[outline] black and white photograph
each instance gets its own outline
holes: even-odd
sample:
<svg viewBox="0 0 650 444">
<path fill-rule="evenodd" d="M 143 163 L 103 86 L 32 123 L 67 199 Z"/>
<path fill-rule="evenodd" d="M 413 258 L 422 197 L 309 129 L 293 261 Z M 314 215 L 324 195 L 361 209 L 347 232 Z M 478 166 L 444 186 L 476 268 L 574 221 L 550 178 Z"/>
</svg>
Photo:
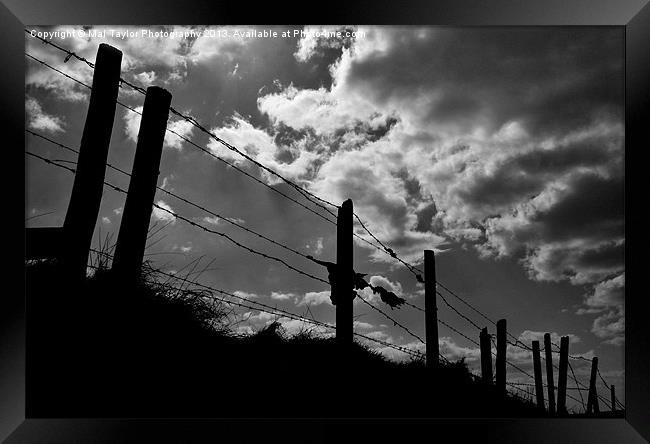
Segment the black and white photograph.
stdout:
<svg viewBox="0 0 650 444">
<path fill-rule="evenodd" d="M 25 417 L 30 418 L 271 418 L 407 419 L 562 420 L 565 428 L 583 421 L 625 420 L 631 394 L 626 307 L 637 292 L 626 291 L 627 208 L 639 202 L 626 188 L 629 57 L 626 26 L 453 26 L 417 24 L 365 24 L 185 24 L 149 25 L 90 24 L 24 25 L 24 215 Z"/>
<path fill-rule="evenodd" d="M 62 26 L 26 29 L 27 283 L 39 323 L 34 336 L 35 384 L 53 393 L 42 404 L 43 413 L 89 409 L 98 415 L 203 414 L 323 415 L 335 407 L 334 398 L 348 399 L 339 411 L 351 416 L 413 416 L 420 389 L 447 394 L 444 404 L 433 403 L 420 412 L 438 416 L 622 415 L 625 409 L 623 348 L 625 339 L 623 32 L 618 28 L 458 29 L 401 26 L 261 27 L 145 27 Z M 67 378 L 49 366 L 62 343 L 70 344 L 70 366 L 91 380 L 77 386 L 51 383 Z M 317 382 L 316 405 L 306 409 L 292 400 L 291 387 L 305 397 L 303 382 Z M 283 396 L 269 404 L 253 402 L 253 393 L 284 380 Z M 58 294 L 59 284 L 69 289 L 63 304 L 47 294 Z M 363 407 L 351 402 L 353 396 L 372 401 Z"/>
</svg>

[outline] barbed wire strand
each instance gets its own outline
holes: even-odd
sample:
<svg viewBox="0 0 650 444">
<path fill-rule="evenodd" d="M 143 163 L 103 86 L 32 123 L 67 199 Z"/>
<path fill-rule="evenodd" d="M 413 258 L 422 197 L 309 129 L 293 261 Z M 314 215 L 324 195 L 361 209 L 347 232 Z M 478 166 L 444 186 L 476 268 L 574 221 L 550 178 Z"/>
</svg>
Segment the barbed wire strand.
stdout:
<svg viewBox="0 0 650 444">
<path fill-rule="evenodd" d="M 270 238 L 238 223 L 225 216 L 219 214 L 178 194 L 165 189 L 156 185 L 156 189 L 170 196 L 213 216 L 218 218 L 245 231 L 265 240 L 271 243 L 306 259 L 311 260 L 309 256 L 297 250 Z M 79 151 L 58 142 L 57 142 L 50 138 L 27 129 L 24 130 L 30 134 L 31 134 L 78 155 Z M 107 167 L 131 178 L 131 174 L 107 162 Z"/>
<path fill-rule="evenodd" d="M 380 309 L 376 307 L 372 304 L 363 298 L 361 295 L 357 294 L 357 296 L 362 302 L 381 314 L 388 319 L 394 323 L 394 325 L 399 327 L 405 331 L 410 335 L 418 340 L 423 344 L 426 344 L 424 340 L 422 340 L 419 336 L 415 334 L 409 329 L 405 326 Z"/>
<path fill-rule="evenodd" d="M 245 245 L 237 241 L 228 235 L 212 229 L 203 226 L 173 211 L 154 203 L 153 207 L 158 209 L 171 215 L 177 219 L 181 220 L 196 228 L 198 228 L 206 232 L 225 238 L 237 246 L 251 253 L 279 263 L 283 265 L 287 268 L 312 279 L 329 285 L 328 281 L 292 266 L 282 259 L 259 251 Z M 122 194 L 128 194 L 127 191 L 104 180 L 104 185 Z M 36 157 L 50 164 L 63 168 L 64 166 L 30 152 L 26 152 L 26 154 Z M 76 171 L 70 168 L 65 168 L 71 172 L 76 173 Z"/>
</svg>

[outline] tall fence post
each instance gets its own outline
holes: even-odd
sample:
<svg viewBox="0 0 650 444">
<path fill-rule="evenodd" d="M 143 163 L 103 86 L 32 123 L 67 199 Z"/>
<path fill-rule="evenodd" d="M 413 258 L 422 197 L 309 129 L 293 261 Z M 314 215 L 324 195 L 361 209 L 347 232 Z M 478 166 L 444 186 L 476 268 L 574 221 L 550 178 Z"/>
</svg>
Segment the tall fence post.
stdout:
<svg viewBox="0 0 650 444">
<path fill-rule="evenodd" d="M 347 199 L 338 209 L 337 222 L 337 266 L 336 287 L 331 291 L 335 291 L 336 299 L 336 339 L 339 344 L 351 344 L 353 341 L 353 303 L 352 292 L 354 291 L 353 274 L 353 203 L 351 199 Z"/>
<path fill-rule="evenodd" d="M 548 411 L 550 415 L 555 415 L 556 411 L 555 396 L 555 389 L 553 373 L 553 358 L 551 344 L 551 338 L 549 333 L 545 333 L 544 338 L 544 345 L 546 364 L 547 385 L 548 399 Z"/>
<path fill-rule="evenodd" d="M 541 412 L 545 411 L 542 374 L 541 363 L 540 348 L 540 344 L 538 340 L 534 340 L 536 341 L 532 341 L 533 357 L 533 364 L 535 384 L 535 391 L 537 405 Z"/>
<path fill-rule="evenodd" d="M 566 405 L 567 383 L 568 360 L 569 346 L 569 337 L 564 335 L 561 339 L 558 378 L 557 410 L 559 415 L 566 415 L 567 413 Z"/>
<path fill-rule="evenodd" d="M 63 235 L 66 243 L 59 255 L 72 277 L 81 278 L 85 276 L 89 252 L 101 202 L 108 153 L 114 120 L 119 86 L 122 52 L 112 46 L 102 43 L 98 48 L 88 109 L 80 145 L 80 149 L 72 191 L 63 227 Z"/>
<path fill-rule="evenodd" d="M 497 346 L 496 369 L 496 382 L 498 393 L 505 395 L 506 393 L 506 360 L 507 338 L 506 336 L 507 332 L 506 319 L 497 320 Z"/>
<path fill-rule="evenodd" d="M 616 411 L 616 403 L 615 386 L 613 385 L 610 386 L 611 404 L 611 411 L 614 412 Z"/>
<path fill-rule="evenodd" d="M 481 365 L 481 369 L 482 381 L 486 384 L 493 384 L 492 360 L 492 356 L 490 336 L 486 327 L 481 330 L 480 335 L 480 343 Z"/>
<path fill-rule="evenodd" d="M 147 89 L 141 120 L 132 172 L 118 236 L 113 263 L 113 270 L 123 279 L 132 282 L 138 278 L 141 269 L 159 173 L 159 167 L 171 100 L 171 94 L 163 88 L 152 86 Z"/>
<path fill-rule="evenodd" d="M 424 250 L 425 291 L 425 323 L 426 345 L 426 364 L 428 368 L 433 369 L 437 367 L 439 362 L 439 348 L 438 333 L 437 310 L 436 279 L 435 259 L 434 250 Z"/>
<path fill-rule="evenodd" d="M 598 358 L 593 356 L 591 370 L 589 392 L 588 391 L 587 414 L 595 413 L 599 413 L 599 405 L 597 393 L 596 382 L 596 378 L 598 370 Z"/>
<path fill-rule="evenodd" d="M 25 234 L 25 259 L 27 260 L 56 257 L 61 251 L 64 246 L 63 229 L 60 227 L 40 227 L 36 228 L 26 228 Z"/>
</svg>

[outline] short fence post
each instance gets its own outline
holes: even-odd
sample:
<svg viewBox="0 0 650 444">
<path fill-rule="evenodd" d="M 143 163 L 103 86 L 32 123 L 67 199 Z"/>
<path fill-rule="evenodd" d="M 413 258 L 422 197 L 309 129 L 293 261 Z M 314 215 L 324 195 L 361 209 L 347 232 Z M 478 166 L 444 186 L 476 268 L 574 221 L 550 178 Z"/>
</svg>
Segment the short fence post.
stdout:
<svg viewBox="0 0 650 444">
<path fill-rule="evenodd" d="M 493 384 L 492 359 L 492 353 L 490 337 L 487 327 L 481 330 L 480 335 L 481 370 L 482 380 L 485 384 Z"/>
<path fill-rule="evenodd" d="M 353 203 L 351 199 L 347 199 L 338 209 L 337 222 L 337 249 L 336 253 L 337 261 L 337 266 L 336 287 L 331 290 L 335 292 L 336 298 L 336 341 L 340 344 L 351 344 L 353 341 L 353 301 L 352 294 L 354 290 L 353 275 Z"/>
<path fill-rule="evenodd" d="M 73 278 L 81 278 L 85 277 L 89 252 L 102 198 L 106 165 L 114 119 L 119 86 L 122 52 L 112 46 L 102 43 L 98 48 L 88 109 L 84 128 L 81 140 L 77 166 L 70 199 L 63 227 L 65 246 L 60 253 L 61 258 Z"/>
<path fill-rule="evenodd" d="M 554 388 L 555 389 L 554 383 L 553 370 L 553 360 L 550 334 L 546 333 L 544 336 L 544 342 L 546 365 L 547 384 L 548 400 L 549 407 L 548 408 L 549 415 L 555 415 L 556 411 L 555 396 Z"/>
<path fill-rule="evenodd" d="M 610 386 L 611 402 L 611 411 L 614 412 L 616 411 L 616 405 L 615 386 L 613 385 Z"/>
<path fill-rule="evenodd" d="M 557 411 L 559 415 L 566 415 L 567 413 L 566 405 L 567 383 L 568 360 L 569 346 L 569 337 L 564 335 L 561 339 L 560 348 L 560 353 L 558 377 Z"/>
<path fill-rule="evenodd" d="M 597 393 L 596 382 L 596 378 L 598 370 L 598 358 L 593 356 L 591 370 L 589 392 L 588 391 L 587 414 L 595 413 L 599 413 L 599 405 Z"/>
<path fill-rule="evenodd" d="M 113 270 L 123 279 L 129 282 L 135 281 L 138 277 L 141 269 L 156 189 L 163 144 L 171 100 L 171 94 L 163 88 L 152 86 L 147 89 L 139 132 L 132 172 L 118 236 L 113 263 Z"/>
<path fill-rule="evenodd" d="M 496 384 L 498 392 L 504 396 L 506 393 L 506 358 L 507 340 L 506 336 L 507 332 L 506 319 L 497 320 L 497 346 L 496 369 Z"/>
<path fill-rule="evenodd" d="M 540 345 L 538 340 L 534 340 L 536 341 L 532 341 L 533 357 L 533 362 L 535 385 L 536 400 L 538 408 L 543 412 L 545 409 L 543 387 L 542 372 L 541 368 Z"/>
<path fill-rule="evenodd" d="M 437 311 L 436 279 L 435 260 L 434 251 L 430 250 L 424 250 L 424 257 L 425 285 L 425 323 L 426 345 L 426 366 L 431 369 L 437 368 L 439 361 L 439 347 L 438 334 Z"/>
</svg>

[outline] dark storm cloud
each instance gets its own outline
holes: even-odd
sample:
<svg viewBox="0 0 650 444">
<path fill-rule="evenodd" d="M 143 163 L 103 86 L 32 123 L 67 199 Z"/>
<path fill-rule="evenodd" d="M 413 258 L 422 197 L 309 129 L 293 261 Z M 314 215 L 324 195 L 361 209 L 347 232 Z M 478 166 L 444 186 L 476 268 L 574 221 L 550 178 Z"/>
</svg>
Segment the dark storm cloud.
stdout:
<svg viewBox="0 0 650 444">
<path fill-rule="evenodd" d="M 417 224 L 415 230 L 422 232 L 431 231 L 436 232 L 432 224 L 434 216 L 437 214 L 437 209 L 435 203 L 432 203 L 417 211 Z"/>
<path fill-rule="evenodd" d="M 491 166 L 488 173 L 482 170 L 470 176 L 454 191 L 462 201 L 484 215 L 490 215 L 512 209 L 516 204 L 533 198 L 547 188 L 549 183 L 564 178 L 568 189 L 564 205 L 557 205 L 554 210 L 558 214 L 549 214 L 549 218 L 562 217 L 562 213 L 571 212 L 574 208 L 579 218 L 597 221 L 602 217 L 612 217 L 620 219 L 622 215 L 622 152 L 617 144 L 620 140 L 620 136 L 604 136 L 597 135 L 573 142 L 559 144 L 551 148 L 543 148 L 523 149 L 498 162 Z M 481 159 L 470 157 L 456 165 L 455 173 L 463 173 L 470 163 L 481 164 Z M 460 148 L 453 147 L 447 152 L 451 155 L 462 152 L 464 146 L 460 144 Z M 600 171 L 613 176 L 613 178 L 604 179 L 594 171 Z M 593 199 L 595 195 L 604 196 L 603 200 Z M 604 210 L 615 214 L 602 215 Z M 562 232 L 564 223 L 557 225 Z M 584 175 L 588 169 L 593 173 Z M 569 237 L 573 232 L 564 232 Z M 566 218 L 573 218 L 570 213 Z"/>
<path fill-rule="evenodd" d="M 346 79 L 349 84 L 362 89 L 380 102 L 414 99 L 432 93 L 433 100 L 423 120 L 431 122 L 448 123 L 467 129 L 480 119 L 494 131 L 513 118 L 522 121 L 529 132 L 536 134 L 553 133 L 586 125 L 605 115 L 621 116 L 622 82 L 623 65 L 621 55 L 624 34 L 618 29 L 575 28 L 533 29 L 520 28 L 496 29 L 474 28 L 460 31 L 452 29 L 430 29 L 423 33 L 410 29 L 390 29 L 387 33 L 394 33 L 388 50 L 373 52 L 362 59 L 351 63 Z"/>
<path fill-rule="evenodd" d="M 478 209 L 486 213 L 498 212 L 511 207 L 513 203 L 519 202 L 524 198 L 538 193 L 545 186 L 544 177 L 529 175 L 520 170 L 505 168 L 501 168 L 494 174 L 487 176 L 479 176 L 465 188 L 460 189 L 456 192 L 463 202 Z"/>
<path fill-rule="evenodd" d="M 624 188 L 624 182 L 623 177 L 604 178 L 592 174 L 577 177 L 569 182 L 570 192 L 549 209 L 534 216 L 531 221 L 537 226 L 538 234 L 548 241 L 565 241 L 572 238 L 584 238 L 596 241 L 623 237 L 624 223 L 623 218 L 624 210 L 622 197 Z"/>
<path fill-rule="evenodd" d="M 583 269 L 593 268 L 596 269 L 608 269 L 620 271 L 624 264 L 624 250 L 625 248 L 623 243 L 608 243 L 594 249 L 588 250 L 576 258 L 576 267 Z"/>
<path fill-rule="evenodd" d="M 528 174 L 561 174 L 579 167 L 592 167 L 604 165 L 611 161 L 613 157 L 616 158 L 618 153 L 601 140 L 589 140 L 572 144 L 559 146 L 553 149 L 545 149 L 530 151 L 512 159 L 512 168 L 519 169 Z"/>
</svg>

